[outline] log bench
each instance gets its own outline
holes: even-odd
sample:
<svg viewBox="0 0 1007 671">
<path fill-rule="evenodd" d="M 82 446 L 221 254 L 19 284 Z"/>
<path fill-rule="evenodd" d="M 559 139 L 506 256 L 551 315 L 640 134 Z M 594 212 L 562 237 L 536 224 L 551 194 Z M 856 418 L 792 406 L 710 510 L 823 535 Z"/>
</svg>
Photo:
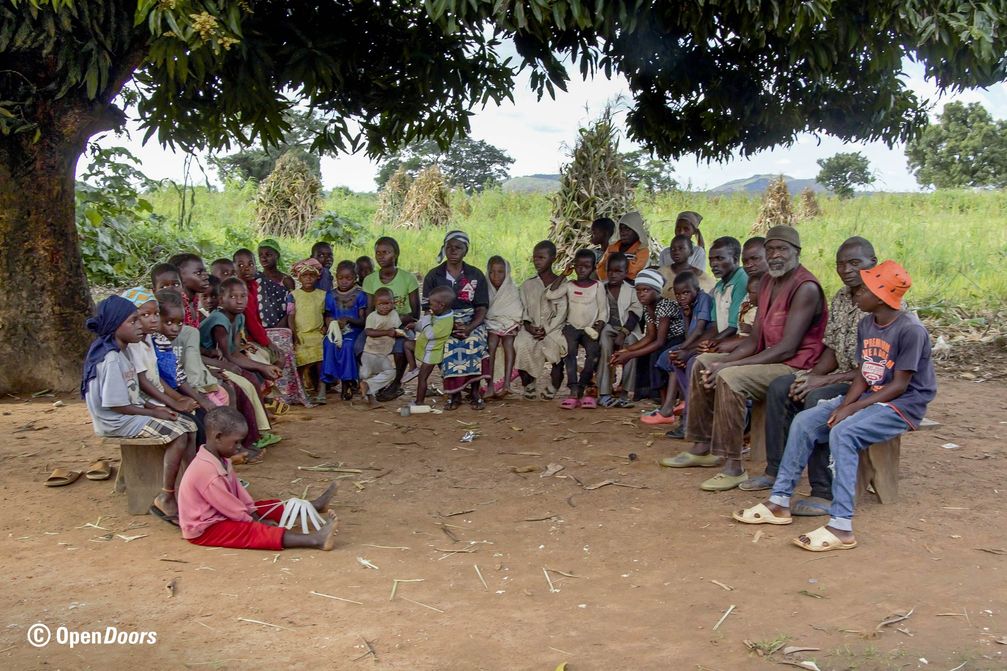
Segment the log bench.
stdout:
<svg viewBox="0 0 1007 671">
<path fill-rule="evenodd" d="M 164 452 L 169 441 L 165 438 L 130 438 L 108 437 L 102 440 L 103 445 L 118 445 L 121 452 L 121 458 L 115 482 L 114 491 L 118 493 L 126 491 L 128 512 L 133 515 L 147 515 L 154 498 L 162 491 L 164 472 Z"/>
<path fill-rule="evenodd" d="M 857 503 L 863 502 L 868 492 L 873 492 L 882 504 L 894 503 L 898 497 L 898 469 L 900 459 L 901 435 L 890 440 L 874 444 L 861 452 L 858 465 L 857 486 Z M 765 402 L 753 402 L 751 413 L 750 448 L 749 459 L 754 462 L 764 462 L 766 458 L 765 439 Z M 924 418 L 917 431 L 931 430 L 941 426 L 938 422 Z"/>
</svg>

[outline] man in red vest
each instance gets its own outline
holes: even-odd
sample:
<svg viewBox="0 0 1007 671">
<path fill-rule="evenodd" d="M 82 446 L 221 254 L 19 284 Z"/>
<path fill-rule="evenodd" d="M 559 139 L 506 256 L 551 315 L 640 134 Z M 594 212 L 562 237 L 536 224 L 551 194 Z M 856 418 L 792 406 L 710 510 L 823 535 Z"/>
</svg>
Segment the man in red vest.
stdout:
<svg viewBox="0 0 1007 671">
<path fill-rule="evenodd" d="M 764 399 L 770 383 L 780 376 L 812 369 L 824 351 L 823 337 L 827 320 L 827 305 L 820 283 L 814 275 L 800 264 L 801 243 L 797 230 L 788 226 L 776 226 L 766 234 L 765 249 L 769 271 L 760 288 L 758 313 L 752 334 L 729 354 L 707 353 L 697 357 L 690 382 L 686 428 L 686 439 L 694 442 L 691 448 L 672 458 L 662 460 L 662 465 L 670 467 L 722 467 L 721 472 L 701 484 L 704 491 L 725 491 L 736 487 L 749 478 L 741 462 L 747 400 L 759 401 Z"/>
</svg>

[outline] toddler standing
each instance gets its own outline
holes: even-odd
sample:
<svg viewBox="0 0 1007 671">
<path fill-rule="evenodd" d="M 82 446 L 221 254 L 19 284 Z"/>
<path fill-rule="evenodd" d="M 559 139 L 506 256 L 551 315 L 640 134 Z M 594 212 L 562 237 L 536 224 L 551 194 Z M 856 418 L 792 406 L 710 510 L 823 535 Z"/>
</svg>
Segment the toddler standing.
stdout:
<svg viewBox="0 0 1007 671">
<path fill-rule="evenodd" d="M 518 290 L 511 277 L 509 264 L 500 256 L 494 256 L 489 259 L 487 267 L 487 278 L 489 282 L 489 306 L 485 320 L 488 331 L 488 348 L 491 370 L 495 369 L 497 348 L 502 344 L 504 351 L 504 377 L 494 384 L 488 395 L 502 397 L 507 396 L 514 373 L 515 355 L 514 341 L 517 333 L 521 327 L 523 308 Z"/>
<path fill-rule="evenodd" d="M 402 322 L 394 308 L 394 295 L 390 289 L 380 288 L 374 294 L 375 310 L 366 318 L 365 333 L 367 337 L 361 357 L 360 374 L 360 386 L 361 394 L 372 408 L 377 406 L 375 395 L 394 379 L 395 367 L 389 358 L 394 347 L 396 337 L 404 335 L 399 328 Z"/>
<path fill-rule="evenodd" d="M 417 384 L 416 405 L 424 405 L 429 377 L 434 367 L 442 363 L 444 355 L 444 348 L 454 329 L 454 316 L 451 307 L 455 299 L 455 293 L 452 288 L 445 286 L 438 286 L 428 295 L 429 313 L 423 316 L 413 327 L 417 334 L 415 344 L 415 354 L 420 364 Z"/>
<path fill-rule="evenodd" d="M 301 286 L 290 293 L 288 301 L 288 320 L 292 325 L 295 355 L 299 376 L 310 378 L 316 386 L 315 402 L 321 404 L 326 402 L 325 384 L 322 380 L 323 341 L 326 292 L 317 289 L 316 285 L 321 275 L 322 266 L 315 258 L 309 258 L 295 264 L 292 268 L 293 275 L 299 281 Z"/>
<path fill-rule="evenodd" d="M 323 380 L 327 383 L 342 383 L 342 400 L 351 400 L 357 388 L 359 373 L 355 349 L 358 340 L 363 333 L 368 300 L 365 292 L 356 282 L 355 262 L 345 259 L 337 265 L 335 275 L 335 287 L 326 295 L 325 320 L 327 336 L 324 343 Z"/>
</svg>

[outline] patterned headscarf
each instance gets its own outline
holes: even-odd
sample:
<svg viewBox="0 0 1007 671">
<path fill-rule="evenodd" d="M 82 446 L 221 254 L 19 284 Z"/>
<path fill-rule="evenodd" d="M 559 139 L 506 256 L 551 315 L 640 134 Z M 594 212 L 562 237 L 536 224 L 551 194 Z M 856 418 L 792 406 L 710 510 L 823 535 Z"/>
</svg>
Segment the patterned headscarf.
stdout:
<svg viewBox="0 0 1007 671">
<path fill-rule="evenodd" d="M 462 242 L 468 250 L 470 244 L 468 235 L 464 232 L 459 230 L 452 230 L 446 234 L 442 243 L 442 247 L 438 256 L 438 264 L 442 263 L 446 257 L 445 248 L 447 243 L 453 240 L 458 240 Z"/>
<path fill-rule="evenodd" d="M 137 308 L 151 301 L 157 301 L 153 293 L 144 287 L 138 286 L 127 290 L 119 295 L 129 301 Z"/>
<path fill-rule="evenodd" d="M 294 264 L 291 269 L 293 275 L 298 278 L 306 272 L 313 273 L 317 276 L 321 276 L 322 265 L 316 258 L 308 258 Z"/>
</svg>

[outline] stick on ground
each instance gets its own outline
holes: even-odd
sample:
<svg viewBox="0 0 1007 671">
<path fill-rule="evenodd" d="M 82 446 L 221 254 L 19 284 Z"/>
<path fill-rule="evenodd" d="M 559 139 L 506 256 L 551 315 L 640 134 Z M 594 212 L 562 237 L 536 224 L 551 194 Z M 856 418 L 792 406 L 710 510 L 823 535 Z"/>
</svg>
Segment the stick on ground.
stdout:
<svg viewBox="0 0 1007 671">
<path fill-rule="evenodd" d="M 714 626 L 712 630 L 716 631 L 727 618 L 733 611 L 737 607 L 733 604 L 729 606 L 729 607 Z"/>
<path fill-rule="evenodd" d="M 489 592 L 488 586 L 477 564 L 473 565 L 476 573 L 485 590 Z"/>
</svg>

